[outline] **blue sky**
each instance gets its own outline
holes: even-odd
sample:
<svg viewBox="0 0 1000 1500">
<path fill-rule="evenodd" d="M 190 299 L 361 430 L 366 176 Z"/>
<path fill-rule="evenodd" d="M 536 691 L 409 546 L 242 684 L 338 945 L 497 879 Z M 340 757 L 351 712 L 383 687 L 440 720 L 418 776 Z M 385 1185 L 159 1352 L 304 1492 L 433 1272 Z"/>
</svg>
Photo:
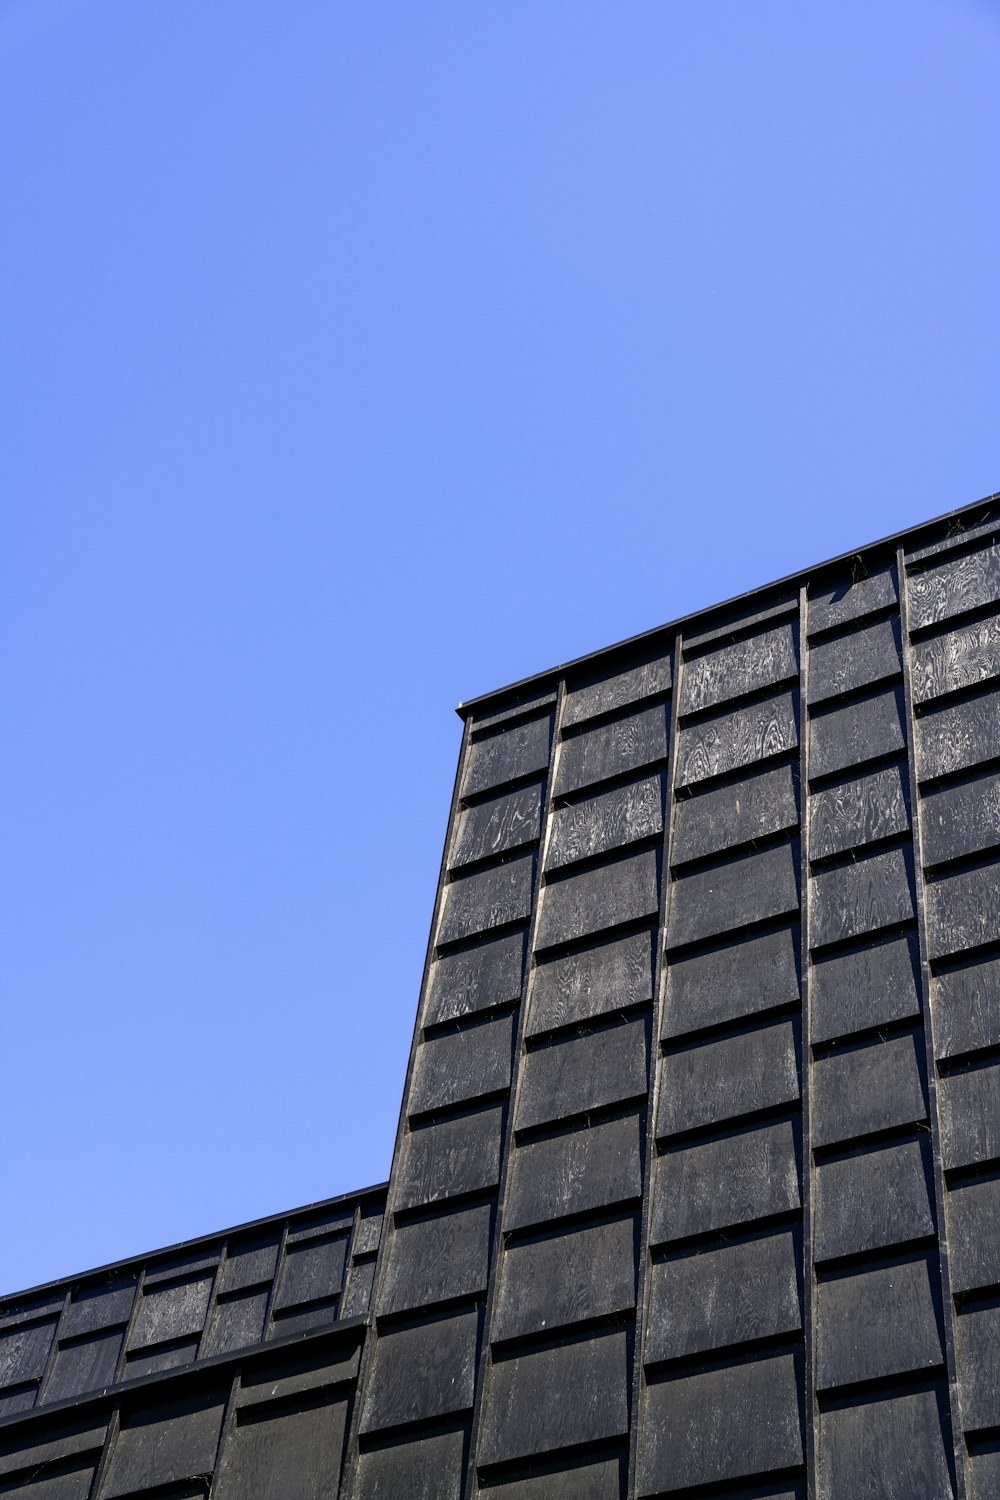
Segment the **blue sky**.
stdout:
<svg viewBox="0 0 1000 1500">
<path fill-rule="evenodd" d="M 0 380 L 6 803 L 0 912 L 5 1018 L 2 1291 L 381 1180 L 388 1172 L 459 738 L 456 702 L 1000 489 L 1000 112 L 1000 7 L 984 0 L 488 3 L 213 0 L 0 0 Z"/>
</svg>

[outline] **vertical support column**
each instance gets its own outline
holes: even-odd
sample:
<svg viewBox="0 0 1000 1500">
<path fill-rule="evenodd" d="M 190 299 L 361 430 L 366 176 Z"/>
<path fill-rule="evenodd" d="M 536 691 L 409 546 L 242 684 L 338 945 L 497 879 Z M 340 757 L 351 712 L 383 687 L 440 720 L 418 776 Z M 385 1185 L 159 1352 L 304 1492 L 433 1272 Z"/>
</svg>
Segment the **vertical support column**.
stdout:
<svg viewBox="0 0 1000 1500">
<path fill-rule="evenodd" d="M 799 795 L 801 818 L 801 859 L 802 879 L 799 964 L 802 993 L 802 1035 L 801 1068 L 803 1157 L 802 1161 L 803 1249 L 804 1431 L 807 1500 L 817 1500 L 817 1438 L 819 1427 L 816 1374 L 816 1293 L 814 1227 L 814 1204 L 815 1172 L 813 1155 L 811 1065 L 812 1051 L 812 1010 L 810 946 L 811 826 L 809 791 L 809 735 L 807 709 L 809 701 L 808 590 L 803 584 L 799 594 L 800 683 L 799 691 L 802 728 L 800 738 Z"/>
<path fill-rule="evenodd" d="M 663 642 L 633 667 L 567 683 L 561 705 L 552 797 L 543 845 L 543 883 L 532 933 L 527 1005 L 518 1041 L 516 1076 L 498 1236 L 488 1308 L 482 1389 L 467 1493 L 497 1500 L 620 1500 L 626 1480 L 638 1219 L 641 1206 L 643 1126 L 647 1103 L 655 944 L 660 902 L 670 658 Z"/>
<path fill-rule="evenodd" d="M 647 1260 L 636 1418 L 639 1427 L 633 1494 L 732 1492 L 802 1496 L 805 1468 L 800 1412 L 802 1385 L 799 906 L 799 598 L 779 598 L 754 614 L 685 635 L 678 663 L 668 859 L 664 968 L 648 1190 L 651 1202 L 643 1251 Z"/>
</svg>

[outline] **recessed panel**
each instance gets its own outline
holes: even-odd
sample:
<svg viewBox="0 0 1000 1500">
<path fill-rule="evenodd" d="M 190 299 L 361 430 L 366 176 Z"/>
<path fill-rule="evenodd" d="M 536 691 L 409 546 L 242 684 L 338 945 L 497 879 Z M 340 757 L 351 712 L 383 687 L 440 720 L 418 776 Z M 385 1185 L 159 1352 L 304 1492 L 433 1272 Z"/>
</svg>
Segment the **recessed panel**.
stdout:
<svg viewBox="0 0 1000 1500">
<path fill-rule="evenodd" d="M 706 653 L 685 659 L 681 679 L 680 713 L 688 714 L 712 707 L 729 699 L 757 692 L 767 687 L 798 677 L 797 622 L 787 621 L 768 630 Z"/>
<path fill-rule="evenodd" d="M 498 1106 L 468 1116 L 442 1121 L 410 1131 L 406 1136 L 398 1169 L 399 1177 L 395 1207 L 398 1211 L 448 1199 L 462 1194 L 496 1186 L 499 1176 L 503 1108 Z"/>
<path fill-rule="evenodd" d="M 662 656 L 587 684 L 567 689 L 561 720 L 564 726 L 571 726 L 586 719 L 617 710 L 635 702 L 668 692 L 671 685 L 671 662 L 669 656 Z"/>
<path fill-rule="evenodd" d="M 648 852 L 614 860 L 595 869 L 547 883 L 543 890 L 535 946 L 542 949 L 656 915 L 659 903 L 658 852 Z"/>
<path fill-rule="evenodd" d="M 479 1313 L 474 1310 L 382 1333 L 377 1340 L 365 1392 L 360 1427 L 362 1434 L 438 1417 L 472 1407 L 477 1351 Z"/>
<path fill-rule="evenodd" d="M 409 1437 L 407 1441 L 363 1453 L 358 1457 L 353 1492 L 357 1500 L 436 1500 L 461 1500 L 465 1433 L 460 1430 Z"/>
<path fill-rule="evenodd" d="M 812 877 L 811 896 L 810 945 L 814 948 L 855 938 L 909 921 L 915 913 L 909 850 L 893 849 L 859 858 L 855 862 L 819 872 Z"/>
<path fill-rule="evenodd" d="M 810 800 L 810 855 L 813 860 L 821 860 L 908 831 L 910 820 L 904 767 L 895 765 L 814 793 Z"/>
<path fill-rule="evenodd" d="M 86 1391 L 100 1390 L 113 1383 L 125 1335 L 123 1328 L 93 1333 L 73 1341 L 60 1344 L 45 1391 L 45 1402 L 62 1400 Z"/>
<path fill-rule="evenodd" d="M 913 630 L 945 620 L 959 614 L 1000 600 L 1000 547 L 994 544 L 909 575 L 908 582 L 909 624 Z"/>
<path fill-rule="evenodd" d="M 814 1252 L 817 1262 L 890 1246 L 935 1234 L 925 1147 L 919 1141 L 909 1141 L 822 1163 L 816 1169 L 814 1196 Z"/>
<path fill-rule="evenodd" d="M 152 1410 L 142 1408 L 123 1414 L 121 1426 L 101 1488 L 101 1498 L 130 1496 L 134 1493 L 211 1474 L 214 1468 L 223 1414 L 223 1400 L 220 1392 L 186 1397 Z"/>
<path fill-rule="evenodd" d="M 537 840 L 540 834 L 544 784 L 539 782 L 468 807 L 461 815 L 452 866 L 457 867 L 496 856 Z"/>
<path fill-rule="evenodd" d="M 982 696 L 954 705 L 946 705 L 920 716 L 916 722 L 916 741 L 918 773 L 922 779 L 944 776 L 996 759 L 1000 753 L 1000 693 L 994 690 Z"/>
<path fill-rule="evenodd" d="M 897 687 L 875 693 L 870 697 L 812 715 L 809 729 L 809 772 L 811 779 L 832 774 L 900 751 L 906 744 L 902 688 Z"/>
<path fill-rule="evenodd" d="M 994 617 L 914 644 L 912 648 L 912 687 L 914 702 L 922 703 L 948 693 L 1000 677 L 1000 619 Z"/>
<path fill-rule="evenodd" d="M 508 1231 L 578 1213 L 596 1210 L 638 1198 L 642 1191 L 640 1116 L 631 1115 L 518 1146 L 513 1153 L 503 1224 Z"/>
<path fill-rule="evenodd" d="M 987 1066 L 973 1068 L 941 1079 L 939 1083 L 939 1098 L 941 1113 L 942 1153 L 945 1167 L 950 1168 L 990 1161 L 1000 1156 L 1000 1064 L 992 1063 Z"/>
<path fill-rule="evenodd" d="M 669 930 L 671 945 L 677 946 L 719 935 L 797 910 L 799 901 L 798 844 L 788 845 L 736 858 L 729 862 L 677 878 L 672 887 Z"/>
<path fill-rule="evenodd" d="M 382 1286 L 378 1311 L 382 1315 L 426 1306 L 453 1298 L 476 1294 L 485 1290 L 487 1282 L 492 1216 L 490 1204 L 481 1204 L 462 1210 L 444 1211 L 420 1220 L 397 1225 L 390 1242 L 387 1267 Z"/>
<path fill-rule="evenodd" d="M 955 954 L 1000 940 L 1000 883 L 998 867 L 994 864 L 987 867 L 941 877 L 927 883 L 926 900 L 928 916 L 928 947 L 931 958 Z"/>
<path fill-rule="evenodd" d="M 956 1321 L 956 1330 L 962 1419 L 966 1432 L 1000 1426 L 1000 1307 L 989 1306 L 964 1312 Z"/>
<path fill-rule="evenodd" d="M 667 752 L 667 709 L 665 704 L 641 710 L 626 717 L 581 732 L 563 741 L 559 748 L 555 786 L 556 796 L 566 795 L 605 780 L 636 771 L 665 759 Z"/>
<path fill-rule="evenodd" d="M 950 1057 L 1000 1043 L 1000 960 L 994 957 L 938 975 L 932 982 L 932 1000 L 934 1013 L 935 1045 L 939 1057 Z"/>
<path fill-rule="evenodd" d="M 796 1025 L 789 1019 L 734 1036 L 707 1041 L 661 1058 L 657 1135 L 663 1137 L 797 1100 L 800 1092 L 798 1070 Z"/>
<path fill-rule="evenodd" d="M 508 728 L 499 733 L 473 742 L 469 750 L 462 795 L 471 796 L 520 778 L 540 772 L 548 767 L 552 729 L 552 715 L 545 716 Z"/>
<path fill-rule="evenodd" d="M 244 1417 L 229 1431 L 212 1494 L 223 1500 L 307 1500 L 328 1500 L 336 1491 L 342 1463 L 348 1403 L 343 1398 L 300 1410 Z"/>
<path fill-rule="evenodd" d="M 348 1242 L 347 1235 L 339 1235 L 325 1240 L 311 1241 L 289 1247 L 286 1253 L 274 1301 L 275 1311 L 327 1298 L 339 1293 L 342 1288 Z"/>
<path fill-rule="evenodd" d="M 556 810 L 552 815 L 546 859 L 546 868 L 558 868 L 651 838 L 663 831 L 663 801 L 662 776 L 657 774 Z"/>
<path fill-rule="evenodd" d="M 204 1325 L 212 1284 L 212 1276 L 201 1276 L 194 1279 L 172 1284 L 165 1284 L 151 1291 L 144 1292 L 137 1317 L 131 1333 L 129 1347 L 134 1349 L 168 1341 L 201 1331 Z"/>
<path fill-rule="evenodd" d="M 812 1013 L 812 1041 L 816 1043 L 920 1014 L 921 1005 L 917 977 L 917 949 L 915 936 L 904 936 L 876 942 L 857 951 L 833 954 L 814 964 L 811 989 Z"/>
<path fill-rule="evenodd" d="M 822 1146 L 920 1121 L 928 1117 L 923 1071 L 923 1052 L 919 1037 L 913 1033 L 851 1047 L 819 1058 L 813 1065 L 813 1145 Z"/>
<path fill-rule="evenodd" d="M 946 861 L 970 856 L 1000 846 L 1000 774 L 977 777 L 961 785 L 928 791 L 923 798 L 921 825 L 923 862 L 929 867 Z"/>
<path fill-rule="evenodd" d="M 646 1094 L 648 1026 L 643 1018 L 597 1032 L 563 1039 L 528 1054 L 522 1062 L 515 1126 L 521 1130 Z"/>
<path fill-rule="evenodd" d="M 489 939 L 472 948 L 441 957 L 431 965 L 424 1024 L 431 1025 L 515 1001 L 520 998 L 526 939 L 524 932 L 499 938 Z"/>
<path fill-rule="evenodd" d="M 932 1280 L 938 1277 L 936 1253 L 909 1262 L 864 1270 L 819 1283 L 816 1294 L 817 1384 L 819 1389 L 850 1385 L 921 1370 L 928 1370 L 943 1364 L 944 1359 Z"/>
<path fill-rule="evenodd" d="M 952 1290 L 956 1293 L 989 1289 L 1000 1285 L 1000 1178 L 993 1177 L 957 1184 L 946 1195 L 949 1236 L 949 1259 Z"/>
<path fill-rule="evenodd" d="M 635 1222 L 631 1217 L 589 1226 L 564 1228 L 555 1234 L 506 1247 L 503 1253 L 491 1334 L 494 1342 L 559 1328 L 582 1320 L 626 1312 L 635 1306 Z"/>
<path fill-rule="evenodd" d="M 55 1320 L 0 1334 L 0 1389 L 40 1378 L 44 1372 L 53 1340 Z"/>
<path fill-rule="evenodd" d="M 665 1243 L 800 1208 L 798 1144 L 796 1128 L 791 1121 L 780 1121 L 664 1153 L 656 1165 L 650 1236 L 651 1244 Z"/>
<path fill-rule="evenodd" d="M 866 1400 L 856 1405 L 839 1406 L 822 1414 L 818 1453 L 819 1495 L 821 1500 L 945 1500 L 953 1496 L 948 1454 L 951 1439 L 946 1429 L 946 1406 L 942 1395 L 927 1390 Z"/>
<path fill-rule="evenodd" d="M 713 855 L 798 826 L 797 767 L 782 765 L 775 768 L 747 776 L 738 782 L 723 784 L 699 795 L 682 798 L 676 803 L 671 846 L 671 860 L 674 865 Z"/>
<path fill-rule="evenodd" d="M 718 1484 L 795 1467 L 803 1461 L 799 1377 L 793 1354 L 780 1354 L 748 1363 L 681 1376 L 648 1386 L 643 1400 L 638 1490 L 640 1497 L 665 1494 L 699 1485 Z"/>
<path fill-rule="evenodd" d="M 653 996 L 653 934 L 646 931 L 586 948 L 540 964 L 534 970 L 526 1029 L 528 1037 L 651 1001 Z"/>
<path fill-rule="evenodd" d="M 798 744 L 797 691 L 786 691 L 759 703 L 747 706 L 682 727 L 678 735 L 676 785 L 690 785 L 783 755 L 796 748 Z"/>
<path fill-rule="evenodd" d="M 624 1436 L 628 1430 L 628 1404 L 629 1368 L 627 1334 L 621 1329 L 584 1339 L 494 1362 L 489 1373 L 477 1458 L 482 1467 L 587 1443 Z"/>
<path fill-rule="evenodd" d="M 650 1303 L 643 1357 L 647 1365 L 702 1353 L 798 1330 L 802 1324 L 800 1299 L 797 1238 L 791 1231 L 715 1248 L 707 1248 L 681 1258 L 655 1264 L 650 1269 Z"/>
<path fill-rule="evenodd" d="M 441 1108 L 506 1089 L 510 1084 L 514 1019 L 513 1015 L 506 1015 L 496 1020 L 437 1036 L 418 1045 L 407 1105 L 410 1116 Z"/>
<path fill-rule="evenodd" d="M 899 621 L 892 618 L 856 628 L 850 633 L 816 645 L 810 650 L 808 666 L 808 693 L 810 703 L 818 703 L 898 675 L 901 671 Z"/>
<path fill-rule="evenodd" d="M 895 569 L 891 566 L 864 576 L 847 576 L 834 584 L 823 585 L 811 596 L 809 604 L 809 629 L 813 633 L 843 625 L 851 621 L 895 604 L 897 600 Z"/>
<path fill-rule="evenodd" d="M 798 926 L 740 941 L 730 941 L 726 946 L 679 959 L 671 956 L 663 1017 L 662 1034 L 665 1039 L 798 1001 L 800 993 L 798 970 Z"/>
<path fill-rule="evenodd" d="M 444 908 L 438 926 L 437 943 L 443 944 L 466 938 L 527 918 L 531 910 L 534 867 L 534 855 L 511 856 L 506 863 L 452 881 L 445 889 Z"/>
</svg>

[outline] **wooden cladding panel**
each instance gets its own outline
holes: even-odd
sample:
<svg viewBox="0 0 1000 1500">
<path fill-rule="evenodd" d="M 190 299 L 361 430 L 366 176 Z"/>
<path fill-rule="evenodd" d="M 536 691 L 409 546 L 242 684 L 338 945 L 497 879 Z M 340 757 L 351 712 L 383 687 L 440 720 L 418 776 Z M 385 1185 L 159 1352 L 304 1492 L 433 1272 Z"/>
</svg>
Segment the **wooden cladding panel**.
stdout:
<svg viewBox="0 0 1000 1500">
<path fill-rule="evenodd" d="M 756 693 L 765 688 L 798 677 L 797 628 L 793 622 L 785 622 L 767 631 L 685 660 L 681 680 L 680 713 L 689 714 L 715 706 L 729 699 Z"/>
</svg>

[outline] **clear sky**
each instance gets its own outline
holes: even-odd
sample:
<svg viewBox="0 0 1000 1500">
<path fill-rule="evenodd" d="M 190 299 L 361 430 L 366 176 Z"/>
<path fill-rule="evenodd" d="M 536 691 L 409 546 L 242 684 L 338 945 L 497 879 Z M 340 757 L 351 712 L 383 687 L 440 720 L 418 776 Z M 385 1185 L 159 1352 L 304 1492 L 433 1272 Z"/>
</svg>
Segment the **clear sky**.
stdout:
<svg viewBox="0 0 1000 1500">
<path fill-rule="evenodd" d="M 1000 489 L 1000 7 L 992 0 L 544 0 L 371 0 L 0 0 L 0 480 L 3 502 L 3 1006 L 2 1292 L 384 1179 L 388 1172 L 459 738 L 456 702 Z"/>
</svg>

